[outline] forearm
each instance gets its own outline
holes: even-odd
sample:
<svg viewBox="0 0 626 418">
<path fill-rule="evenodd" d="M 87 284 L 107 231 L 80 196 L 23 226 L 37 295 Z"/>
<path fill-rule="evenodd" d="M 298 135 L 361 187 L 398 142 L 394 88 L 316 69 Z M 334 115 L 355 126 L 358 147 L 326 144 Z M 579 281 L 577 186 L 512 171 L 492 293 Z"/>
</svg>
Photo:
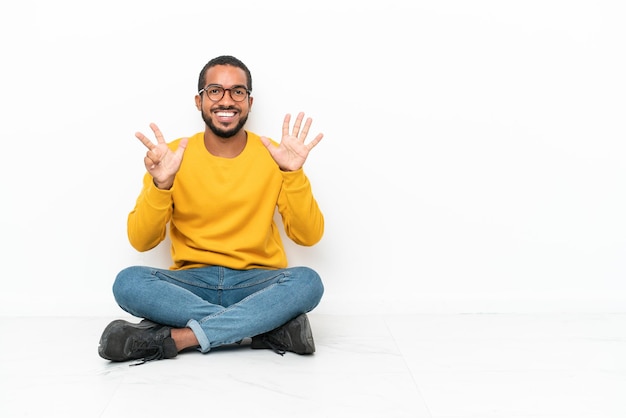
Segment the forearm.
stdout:
<svg viewBox="0 0 626 418">
<path fill-rule="evenodd" d="M 138 251 L 147 251 L 157 246 L 166 237 L 166 227 L 171 215 L 171 192 L 157 189 L 150 178 L 144 179 L 144 187 L 136 202 L 134 209 L 129 213 L 127 221 L 127 233 L 130 244 Z"/>
<path fill-rule="evenodd" d="M 310 183 L 308 179 L 304 174 L 302 169 L 285 175 L 284 180 L 283 189 L 279 198 L 279 208 L 287 236 L 298 244 L 308 246 L 314 245 L 322 238 L 324 231 L 324 218 L 318 204 L 313 195 Z"/>
</svg>

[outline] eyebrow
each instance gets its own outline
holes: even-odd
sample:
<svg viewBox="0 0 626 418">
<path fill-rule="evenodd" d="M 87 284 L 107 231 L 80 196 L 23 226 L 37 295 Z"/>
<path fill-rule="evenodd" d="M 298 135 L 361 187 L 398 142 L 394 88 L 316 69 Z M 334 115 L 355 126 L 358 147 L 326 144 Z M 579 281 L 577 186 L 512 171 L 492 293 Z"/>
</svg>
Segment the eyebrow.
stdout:
<svg viewBox="0 0 626 418">
<path fill-rule="evenodd" d="M 211 83 L 213 84 L 209 84 L 204 87 L 205 89 L 211 87 L 218 87 L 225 88 L 223 85 L 215 83 Z M 239 88 L 237 87 L 245 88 L 247 91 L 248 87 L 245 85 L 241 84 L 237 84 L 230 87 L 231 89 L 234 88 Z"/>
</svg>

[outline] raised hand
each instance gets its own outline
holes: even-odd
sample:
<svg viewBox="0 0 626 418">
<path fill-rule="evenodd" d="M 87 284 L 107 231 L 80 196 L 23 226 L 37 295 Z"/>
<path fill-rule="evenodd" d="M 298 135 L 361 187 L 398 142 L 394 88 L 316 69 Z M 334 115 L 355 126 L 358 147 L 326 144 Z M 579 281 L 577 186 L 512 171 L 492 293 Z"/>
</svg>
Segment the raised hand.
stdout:
<svg viewBox="0 0 626 418">
<path fill-rule="evenodd" d="M 160 130 L 156 124 L 152 123 L 149 125 L 157 139 L 156 145 L 142 133 L 138 132 L 134 135 L 149 149 L 143 161 L 148 172 L 152 175 L 155 185 L 161 189 L 170 189 L 173 184 L 175 176 L 180 167 L 185 149 L 186 149 L 188 138 L 182 138 L 176 151 L 171 151 L 166 142 Z"/>
<path fill-rule="evenodd" d="M 261 137 L 261 141 L 266 147 L 282 171 L 294 171 L 300 169 L 304 164 L 310 151 L 321 141 L 323 134 L 319 133 L 311 142 L 305 143 L 312 121 L 310 117 L 306 119 L 303 127 L 302 122 L 304 118 L 304 113 L 300 112 L 297 116 L 293 129 L 290 134 L 290 125 L 291 115 L 287 114 L 284 119 L 282 131 L 282 138 L 280 144 L 276 146 L 266 137 Z"/>
</svg>

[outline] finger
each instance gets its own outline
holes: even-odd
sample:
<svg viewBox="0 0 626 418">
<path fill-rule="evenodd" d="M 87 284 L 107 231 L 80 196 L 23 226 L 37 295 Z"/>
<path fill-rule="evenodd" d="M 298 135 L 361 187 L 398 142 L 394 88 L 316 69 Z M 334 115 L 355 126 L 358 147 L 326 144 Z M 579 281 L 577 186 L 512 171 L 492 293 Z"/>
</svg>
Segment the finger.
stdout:
<svg viewBox="0 0 626 418">
<path fill-rule="evenodd" d="M 261 142 L 269 152 L 272 157 L 274 156 L 276 151 L 274 146 L 268 137 L 262 136 L 260 138 Z"/>
<path fill-rule="evenodd" d="M 155 147 L 155 148 L 147 152 L 145 158 L 150 160 L 155 165 L 159 165 L 164 157 L 159 153 L 157 153 L 158 149 Z"/>
<path fill-rule="evenodd" d="M 176 148 L 175 154 L 181 159 L 187 147 L 188 142 L 188 138 L 186 137 L 184 138 L 182 138 L 177 149 Z"/>
<path fill-rule="evenodd" d="M 148 156 L 144 157 L 144 162 L 145 166 L 149 169 L 154 169 L 159 163 L 160 162 L 156 162 Z"/>
<path fill-rule="evenodd" d="M 271 143 L 271 142 L 268 138 L 264 136 L 260 136 L 260 140 L 265 147 L 269 147 Z"/>
<path fill-rule="evenodd" d="M 300 112 L 297 117 L 295 122 L 292 134 L 293 136 L 298 137 L 301 125 L 304 116 L 304 112 Z"/>
<path fill-rule="evenodd" d="M 186 149 L 189 139 L 188 137 L 184 137 L 183 139 L 182 137 L 179 143 L 179 148 L 183 150 L 183 153 L 185 149 Z"/>
<path fill-rule="evenodd" d="M 307 147 L 309 151 L 313 149 L 322 139 L 324 134 L 320 133 L 307 145 Z"/>
<path fill-rule="evenodd" d="M 282 131 L 283 137 L 288 136 L 289 134 L 289 128 L 291 115 L 290 114 L 286 114 L 285 118 L 284 118 Z"/>
<path fill-rule="evenodd" d="M 312 119 L 311 118 L 307 118 L 299 138 L 304 142 L 308 134 L 310 127 L 312 123 Z"/>
<path fill-rule="evenodd" d="M 151 122 L 150 127 L 156 136 L 158 144 L 159 143 L 165 143 L 165 140 L 160 130 L 156 124 Z"/>
<path fill-rule="evenodd" d="M 145 135 L 140 132 L 136 132 L 135 135 L 144 145 L 145 146 L 150 150 L 155 147 L 155 144 L 152 143 L 150 139 L 148 139 Z"/>
</svg>

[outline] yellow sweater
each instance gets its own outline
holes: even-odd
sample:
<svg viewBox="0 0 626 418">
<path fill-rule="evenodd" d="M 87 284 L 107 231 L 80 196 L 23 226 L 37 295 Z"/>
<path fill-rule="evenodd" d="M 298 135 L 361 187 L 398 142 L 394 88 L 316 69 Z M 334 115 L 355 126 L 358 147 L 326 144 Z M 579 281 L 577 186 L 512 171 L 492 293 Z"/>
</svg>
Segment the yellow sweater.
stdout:
<svg viewBox="0 0 626 418">
<path fill-rule="evenodd" d="M 148 251 L 164 240 L 168 222 L 171 242 L 172 270 L 216 265 L 236 269 L 266 268 L 271 269 L 287 267 L 287 258 L 274 216 L 276 208 L 281 215 L 286 235 L 297 244 L 308 246 L 316 244 L 322 237 L 324 229 L 324 218 L 313 195 L 309 181 L 302 169 L 292 172 L 282 172 L 256 134 L 249 132 L 246 146 L 240 155 L 231 159 L 215 157 L 206 150 L 203 140 L 204 132 L 190 136 L 180 169 L 170 190 L 161 190 L 155 187 L 150 174 L 146 173 L 143 180 L 143 188 L 132 211 L 128 215 L 127 230 L 130 243 L 138 251 Z M 180 138 L 168 144 L 175 151 Z"/>
</svg>

